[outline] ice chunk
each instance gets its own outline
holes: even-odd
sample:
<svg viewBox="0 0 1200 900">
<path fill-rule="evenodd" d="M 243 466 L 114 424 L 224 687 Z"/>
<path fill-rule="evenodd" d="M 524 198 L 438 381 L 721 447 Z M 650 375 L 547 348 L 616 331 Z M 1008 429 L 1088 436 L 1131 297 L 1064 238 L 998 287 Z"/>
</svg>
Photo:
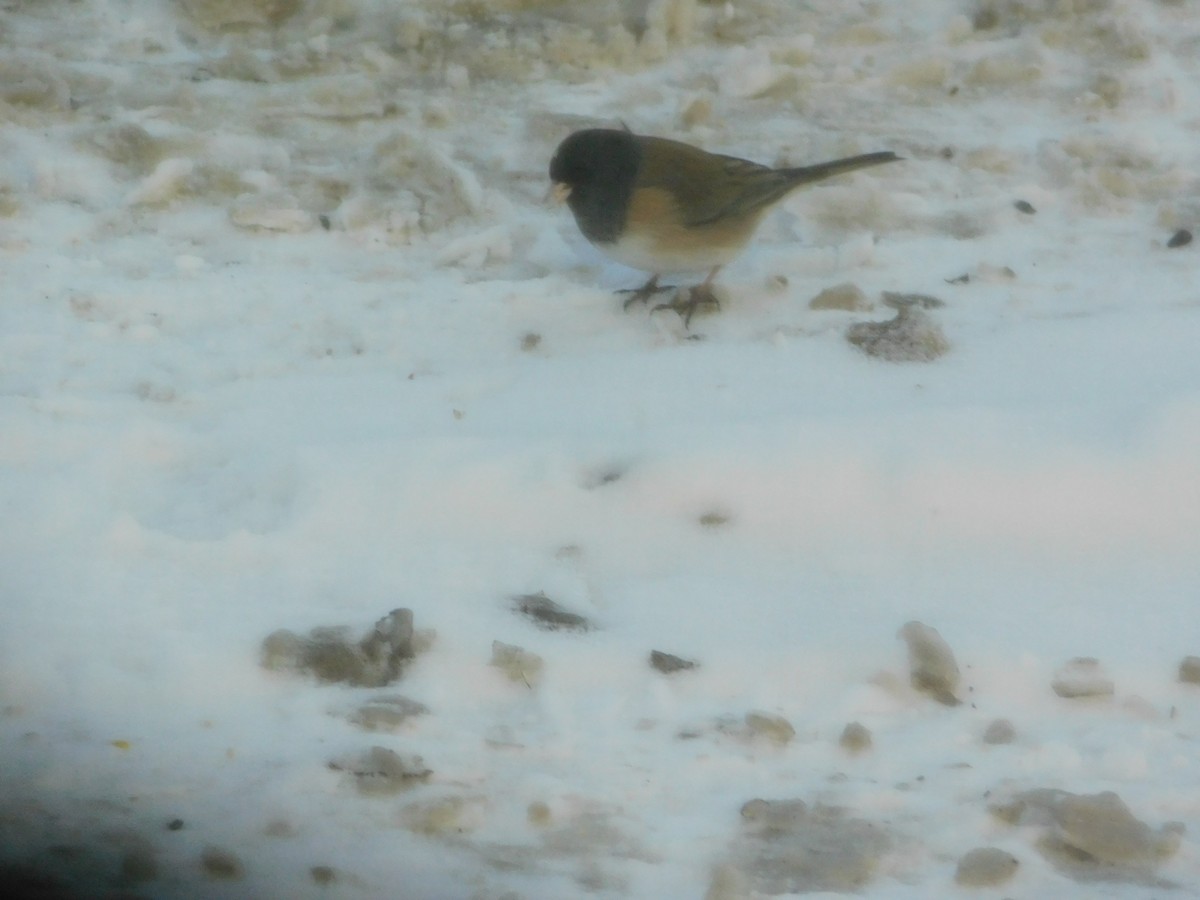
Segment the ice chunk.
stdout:
<svg viewBox="0 0 1200 900">
<path fill-rule="evenodd" d="M 961 857 L 956 868 L 955 879 L 957 884 L 969 887 L 991 887 L 1006 883 L 1014 876 L 1019 865 L 1017 858 L 1008 852 L 996 847 L 979 847 L 969 851 Z"/>
<path fill-rule="evenodd" d="M 1115 689 L 1113 681 L 1106 674 L 1097 659 L 1089 657 L 1080 657 L 1071 660 L 1058 670 L 1052 681 L 1052 687 L 1055 693 L 1064 698 L 1072 699 L 1113 696 Z"/>
<path fill-rule="evenodd" d="M 953 652 L 936 629 L 917 621 L 910 621 L 901 628 L 899 635 L 907 644 L 909 661 L 910 680 L 913 687 L 928 694 L 945 705 L 957 705 L 961 702 L 956 695 L 960 679 L 960 673 Z"/>
</svg>

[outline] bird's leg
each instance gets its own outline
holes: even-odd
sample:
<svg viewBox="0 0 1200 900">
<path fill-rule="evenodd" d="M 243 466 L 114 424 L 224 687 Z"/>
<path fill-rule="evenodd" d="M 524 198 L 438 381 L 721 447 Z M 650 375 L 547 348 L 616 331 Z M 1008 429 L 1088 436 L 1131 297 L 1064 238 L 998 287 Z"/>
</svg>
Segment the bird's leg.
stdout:
<svg viewBox="0 0 1200 900">
<path fill-rule="evenodd" d="M 616 293 L 631 295 L 624 301 L 623 309 L 628 310 L 630 306 L 637 302 L 646 303 L 652 295 L 675 289 L 670 286 L 658 286 L 658 275 L 653 275 L 642 287 L 635 289 L 624 289 Z"/>
<path fill-rule="evenodd" d="M 702 283 L 676 295 L 669 303 L 659 304 L 653 308 L 652 312 L 668 309 L 675 311 L 683 317 L 685 328 L 689 327 L 691 318 L 698 308 L 702 306 L 710 306 L 720 310 L 720 303 L 713 289 L 713 282 L 721 267 L 717 266 L 713 268 Z"/>
</svg>

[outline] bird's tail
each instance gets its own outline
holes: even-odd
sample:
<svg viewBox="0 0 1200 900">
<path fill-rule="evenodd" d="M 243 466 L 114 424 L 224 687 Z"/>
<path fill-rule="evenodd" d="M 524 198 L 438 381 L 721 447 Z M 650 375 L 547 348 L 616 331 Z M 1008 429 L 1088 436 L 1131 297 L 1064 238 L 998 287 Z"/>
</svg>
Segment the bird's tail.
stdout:
<svg viewBox="0 0 1200 900">
<path fill-rule="evenodd" d="M 859 169 L 901 160 L 903 158 L 890 151 L 880 151 L 812 165 L 778 170 L 787 177 L 789 190 L 834 176 Z"/>
</svg>

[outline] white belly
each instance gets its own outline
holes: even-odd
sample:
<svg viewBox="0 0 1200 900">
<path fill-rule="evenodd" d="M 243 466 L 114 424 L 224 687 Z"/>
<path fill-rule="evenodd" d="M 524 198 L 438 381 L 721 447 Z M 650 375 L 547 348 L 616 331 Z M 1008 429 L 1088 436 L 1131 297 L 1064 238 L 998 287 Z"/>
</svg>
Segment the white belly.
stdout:
<svg viewBox="0 0 1200 900">
<path fill-rule="evenodd" d="M 721 247 L 698 250 L 666 249 L 649 239 L 624 236 L 615 243 L 595 245 L 603 252 L 620 263 L 652 274 L 673 273 L 704 272 L 726 264 L 736 257 L 742 247 Z"/>
</svg>

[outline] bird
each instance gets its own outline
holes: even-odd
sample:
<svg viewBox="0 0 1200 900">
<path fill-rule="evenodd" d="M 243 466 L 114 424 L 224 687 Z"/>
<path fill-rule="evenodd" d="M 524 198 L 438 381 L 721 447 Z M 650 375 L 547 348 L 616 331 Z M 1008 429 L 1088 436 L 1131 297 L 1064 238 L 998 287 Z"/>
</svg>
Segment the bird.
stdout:
<svg viewBox="0 0 1200 900">
<path fill-rule="evenodd" d="M 636 134 L 628 129 L 590 128 L 571 133 L 558 146 L 548 167 L 554 198 L 566 203 L 584 237 L 610 258 L 651 275 L 646 284 L 629 292 L 624 309 L 674 287 L 659 286 L 659 278 L 666 272 L 707 271 L 704 281 L 673 301 L 652 308 L 679 311 L 687 328 L 696 309 L 705 305 L 720 307 L 712 286 L 718 272 L 744 249 L 767 211 L 795 189 L 836 175 L 903 159 L 891 151 L 874 152 L 806 166 L 775 168 L 732 156 L 712 153 L 692 145 L 667 138 Z"/>
</svg>

